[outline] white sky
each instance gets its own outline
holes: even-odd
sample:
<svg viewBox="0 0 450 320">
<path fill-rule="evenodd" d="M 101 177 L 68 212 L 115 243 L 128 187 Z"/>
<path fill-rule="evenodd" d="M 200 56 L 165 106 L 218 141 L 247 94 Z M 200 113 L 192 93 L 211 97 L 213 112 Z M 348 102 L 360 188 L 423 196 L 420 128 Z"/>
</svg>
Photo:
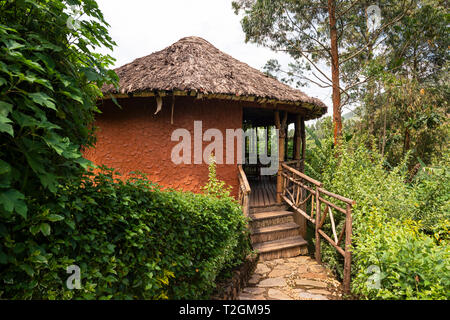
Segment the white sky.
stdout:
<svg viewBox="0 0 450 320">
<path fill-rule="evenodd" d="M 107 21 L 110 25 L 110 35 L 118 45 L 111 54 L 116 60 L 115 68 L 130 62 L 135 59 L 163 49 L 182 38 L 189 36 L 197 36 L 202 37 L 220 50 L 253 67 L 260 70 L 269 59 L 278 59 L 282 65 L 286 65 L 290 58 L 286 55 L 274 52 L 269 49 L 245 42 L 245 36 L 240 23 L 240 17 L 234 14 L 230 0 L 113 0 L 96 0 Z M 322 89 L 312 84 L 308 87 L 299 88 L 310 96 L 320 98 L 328 107 L 328 114 L 331 114 L 331 89 Z"/>
</svg>

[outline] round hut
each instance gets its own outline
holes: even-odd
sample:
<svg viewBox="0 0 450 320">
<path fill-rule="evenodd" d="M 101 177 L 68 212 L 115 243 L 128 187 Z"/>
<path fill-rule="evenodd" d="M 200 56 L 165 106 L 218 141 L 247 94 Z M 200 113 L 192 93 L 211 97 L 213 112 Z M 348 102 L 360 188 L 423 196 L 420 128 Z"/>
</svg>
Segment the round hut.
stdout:
<svg viewBox="0 0 450 320">
<path fill-rule="evenodd" d="M 138 170 L 147 174 L 152 181 L 166 187 L 198 192 L 208 179 L 208 165 L 201 156 L 213 139 L 214 133 L 221 132 L 225 138 L 227 131 L 243 128 L 279 128 L 279 145 L 278 150 L 280 161 L 288 162 L 301 171 L 305 148 L 304 121 L 322 116 L 328 110 L 324 103 L 284 84 L 219 50 L 207 41 L 198 37 L 186 37 L 162 50 L 138 59 L 115 70 L 120 79 L 118 91 L 113 85 L 103 87 L 104 98 L 99 102 L 102 113 L 97 115 L 95 124 L 98 128 L 96 148 L 85 151 L 85 156 L 96 164 L 103 164 L 116 169 L 125 177 L 132 171 Z M 261 164 L 244 164 L 240 166 L 237 158 L 241 142 L 237 141 L 234 145 L 236 158 L 217 162 L 217 177 L 233 187 L 236 197 L 243 181 L 242 175 L 248 176 L 252 190 L 250 204 L 255 206 L 281 202 L 277 193 L 277 175 L 270 177 L 262 177 L 258 174 Z M 182 139 L 191 138 L 190 144 L 180 154 L 182 161 L 173 161 L 174 152 Z M 286 152 L 287 126 L 291 123 L 295 123 L 292 152 Z M 216 147 L 215 156 L 220 155 Z M 122 108 L 117 107 L 116 100 Z"/>
</svg>

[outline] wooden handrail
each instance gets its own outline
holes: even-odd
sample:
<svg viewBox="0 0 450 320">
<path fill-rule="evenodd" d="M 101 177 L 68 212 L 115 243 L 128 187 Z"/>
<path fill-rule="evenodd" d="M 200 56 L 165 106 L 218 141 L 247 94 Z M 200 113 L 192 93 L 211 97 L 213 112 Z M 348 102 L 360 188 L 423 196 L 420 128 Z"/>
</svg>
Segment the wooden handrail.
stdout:
<svg viewBox="0 0 450 320">
<path fill-rule="evenodd" d="M 322 183 L 291 167 L 286 162 L 281 164 L 283 172 L 280 175 L 282 178 L 281 198 L 296 212 L 315 225 L 315 258 L 321 264 L 321 253 L 320 242 L 322 237 L 344 257 L 344 273 L 343 286 L 346 293 L 350 293 L 351 257 L 352 215 L 352 207 L 357 203 L 353 200 L 331 192 L 324 189 Z M 333 209 L 344 214 L 345 223 L 338 237 L 336 228 L 335 217 L 332 211 Z M 332 231 L 334 240 L 322 229 L 326 219 L 330 221 Z M 335 199 L 346 203 L 346 208 L 344 209 L 332 202 Z M 307 214 L 306 202 L 311 196 L 311 214 Z M 345 233 L 345 241 L 344 248 L 340 245 Z M 325 209 L 323 213 L 320 206 L 325 203 Z M 324 196 L 330 197 L 325 200 Z M 308 192 L 310 196 L 306 196 Z"/>
<path fill-rule="evenodd" d="M 238 165 L 238 169 L 239 189 L 239 203 L 241 204 L 244 216 L 248 216 L 249 215 L 249 211 L 250 195 L 251 189 L 244 171 L 242 165 Z"/>
<path fill-rule="evenodd" d="M 325 194 L 331 197 L 335 198 L 344 202 L 352 205 L 356 204 L 357 203 L 353 200 L 339 195 L 326 190 L 322 188 L 319 188 L 319 190 L 320 192 Z"/>
<path fill-rule="evenodd" d="M 287 170 L 299 176 L 305 180 L 319 187 L 322 187 L 323 184 L 320 182 L 293 168 L 284 163 L 282 163 L 281 166 Z"/>
<path fill-rule="evenodd" d="M 244 171 L 242 165 L 238 165 L 239 176 L 242 181 L 242 182 L 244 189 L 243 191 L 248 194 L 249 192 L 250 194 L 251 190 L 248 180 Z"/>
</svg>

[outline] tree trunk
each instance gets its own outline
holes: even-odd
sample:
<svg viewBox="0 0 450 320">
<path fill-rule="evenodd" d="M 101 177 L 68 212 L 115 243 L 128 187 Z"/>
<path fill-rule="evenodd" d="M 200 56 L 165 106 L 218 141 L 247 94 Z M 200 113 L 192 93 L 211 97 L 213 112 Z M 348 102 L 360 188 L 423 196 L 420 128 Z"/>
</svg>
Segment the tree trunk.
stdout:
<svg viewBox="0 0 450 320">
<path fill-rule="evenodd" d="M 384 157 L 385 148 L 386 140 L 386 131 L 387 113 L 387 107 L 384 108 L 384 113 L 383 130 L 382 144 L 381 151 L 382 157 Z"/>
<path fill-rule="evenodd" d="M 408 151 L 410 148 L 410 135 L 409 128 L 405 128 L 404 144 L 403 149 L 403 155 L 405 155 Z"/>
<path fill-rule="evenodd" d="M 339 72 L 339 65 L 338 44 L 335 13 L 336 13 L 336 0 L 328 0 L 328 7 L 330 26 L 331 52 L 332 61 L 331 66 L 332 70 L 332 90 L 333 112 L 334 136 L 334 144 L 337 145 L 342 135 L 342 123 L 341 116 L 340 95 Z"/>
</svg>

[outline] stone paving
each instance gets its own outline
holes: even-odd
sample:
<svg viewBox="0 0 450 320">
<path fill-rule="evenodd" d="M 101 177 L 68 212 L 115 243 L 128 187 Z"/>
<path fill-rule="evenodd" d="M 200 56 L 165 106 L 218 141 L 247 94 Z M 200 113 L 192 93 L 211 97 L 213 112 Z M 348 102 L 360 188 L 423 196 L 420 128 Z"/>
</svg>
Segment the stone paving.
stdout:
<svg viewBox="0 0 450 320">
<path fill-rule="evenodd" d="M 336 300 L 341 299 L 340 283 L 335 279 L 329 271 L 308 256 L 298 256 L 291 258 L 286 258 L 259 262 L 254 273 L 250 279 L 248 286 L 243 289 L 239 296 L 239 300 Z"/>
</svg>

